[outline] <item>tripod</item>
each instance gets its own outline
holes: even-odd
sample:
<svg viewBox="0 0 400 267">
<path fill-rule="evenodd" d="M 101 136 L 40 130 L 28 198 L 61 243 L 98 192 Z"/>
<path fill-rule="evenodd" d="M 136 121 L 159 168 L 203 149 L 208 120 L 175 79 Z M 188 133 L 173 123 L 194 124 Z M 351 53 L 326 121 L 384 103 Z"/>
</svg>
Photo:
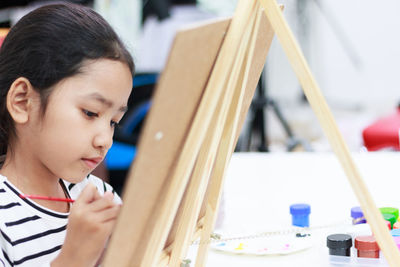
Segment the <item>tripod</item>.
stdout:
<svg viewBox="0 0 400 267">
<path fill-rule="evenodd" d="M 253 137 L 259 137 L 259 144 L 257 148 L 258 152 L 269 152 L 269 141 L 266 132 L 267 117 L 265 115 L 266 110 L 270 107 L 282 126 L 287 136 L 286 149 L 288 151 L 292 151 L 300 145 L 307 151 L 311 151 L 312 149 L 308 143 L 296 137 L 287 121 L 284 117 L 277 103 L 271 98 L 266 95 L 266 88 L 264 80 L 265 75 L 265 71 L 263 71 L 256 87 L 257 93 L 251 104 L 249 112 L 250 120 L 238 145 L 236 151 L 250 151 Z"/>
<path fill-rule="evenodd" d="M 265 82 L 265 69 L 264 69 L 256 89 L 257 93 L 251 105 L 249 112 L 248 122 L 245 129 L 240 137 L 236 151 L 250 151 L 251 147 L 252 139 L 259 138 L 259 143 L 257 150 L 261 152 L 269 152 L 269 141 L 266 133 L 267 119 L 264 112 L 270 107 L 282 126 L 288 138 L 286 145 L 287 151 L 293 151 L 299 144 L 307 151 L 313 151 L 308 143 L 295 137 L 287 121 L 282 114 L 278 105 L 272 98 L 267 96 Z M 326 5 L 319 0 L 312 1 L 325 18 L 334 32 L 351 62 L 356 69 L 360 69 L 363 65 L 360 57 L 340 25 L 332 14 L 327 11 Z M 309 4 L 312 2 L 305 0 L 299 0 L 297 3 L 297 14 L 300 33 L 300 42 L 305 49 L 306 55 L 309 54 L 307 50 L 309 43 L 308 39 L 310 34 L 309 30 L 310 24 L 309 17 Z M 307 101 L 304 94 L 302 94 L 302 99 L 305 103 Z"/>
</svg>

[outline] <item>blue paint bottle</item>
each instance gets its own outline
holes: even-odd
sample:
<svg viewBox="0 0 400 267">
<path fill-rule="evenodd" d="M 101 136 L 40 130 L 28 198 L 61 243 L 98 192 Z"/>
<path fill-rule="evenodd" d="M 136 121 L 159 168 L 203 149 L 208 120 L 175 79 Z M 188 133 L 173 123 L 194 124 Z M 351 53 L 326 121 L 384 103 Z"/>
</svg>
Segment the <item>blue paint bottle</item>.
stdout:
<svg viewBox="0 0 400 267">
<path fill-rule="evenodd" d="M 292 225 L 294 226 L 305 227 L 309 227 L 309 215 L 311 211 L 310 206 L 311 205 L 301 203 L 298 204 L 292 204 L 290 207 L 290 212 L 292 216 Z"/>
<path fill-rule="evenodd" d="M 393 237 L 398 236 L 400 236 L 400 229 L 392 229 L 394 230 L 390 230 L 390 232 Z"/>
</svg>

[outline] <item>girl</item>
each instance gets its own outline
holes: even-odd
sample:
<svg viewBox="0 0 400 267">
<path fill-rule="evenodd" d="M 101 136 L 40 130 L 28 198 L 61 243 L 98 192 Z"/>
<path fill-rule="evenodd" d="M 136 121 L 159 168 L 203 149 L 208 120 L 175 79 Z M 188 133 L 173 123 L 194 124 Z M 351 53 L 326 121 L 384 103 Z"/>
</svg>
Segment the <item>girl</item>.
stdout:
<svg viewBox="0 0 400 267">
<path fill-rule="evenodd" d="M 75 266 L 94 266 L 100 257 L 114 225 L 119 209 L 120 198 L 113 194 L 111 187 L 89 173 L 101 162 L 111 145 L 114 128 L 124 115 L 131 90 L 134 65 L 131 57 L 115 33 L 103 18 L 88 8 L 71 4 L 59 4 L 42 7 L 25 16 L 11 29 L 0 50 L 0 154 L 4 155 L 1 163 L 0 178 L 0 266 Z M 77 199 L 74 203 L 24 198 L 22 194 Z"/>
</svg>

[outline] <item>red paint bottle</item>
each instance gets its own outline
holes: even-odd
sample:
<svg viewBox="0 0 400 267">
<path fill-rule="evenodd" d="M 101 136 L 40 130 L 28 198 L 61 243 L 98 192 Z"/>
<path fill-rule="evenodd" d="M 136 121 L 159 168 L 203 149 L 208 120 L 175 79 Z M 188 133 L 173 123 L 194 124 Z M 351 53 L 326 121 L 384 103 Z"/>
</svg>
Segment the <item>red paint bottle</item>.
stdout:
<svg viewBox="0 0 400 267">
<path fill-rule="evenodd" d="M 357 255 L 358 257 L 369 258 L 379 258 L 379 253 L 380 249 L 378 245 L 374 236 L 359 236 L 355 238 L 355 247 L 357 250 Z"/>
</svg>

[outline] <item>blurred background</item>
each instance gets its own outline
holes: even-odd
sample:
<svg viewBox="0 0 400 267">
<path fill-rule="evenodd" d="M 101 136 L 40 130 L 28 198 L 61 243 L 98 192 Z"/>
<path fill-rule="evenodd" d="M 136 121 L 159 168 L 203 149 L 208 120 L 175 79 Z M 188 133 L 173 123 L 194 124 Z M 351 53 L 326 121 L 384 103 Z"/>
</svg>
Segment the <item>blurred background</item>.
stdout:
<svg viewBox="0 0 400 267">
<path fill-rule="evenodd" d="M 285 6 L 284 15 L 298 40 L 313 73 L 333 113 L 339 127 L 351 151 L 399 151 L 399 139 L 400 117 L 398 110 L 400 99 L 400 77 L 399 73 L 400 51 L 400 15 L 400 2 L 395 0 L 334 0 L 278 0 Z M 133 55 L 137 69 L 133 85 L 135 89 L 130 100 L 130 111 L 124 120 L 128 126 L 122 131 L 116 133 L 114 145 L 105 162 L 105 171 L 98 175 L 108 178 L 112 176 L 116 185 L 122 181 L 135 155 L 135 148 L 146 113 L 150 106 L 150 99 L 157 82 L 157 78 L 163 69 L 176 31 L 183 27 L 205 21 L 233 15 L 236 0 L 80 0 L 68 1 L 89 6 L 104 16 L 121 36 Z M 286 57 L 278 41 L 274 38 L 254 100 L 240 138 L 236 151 L 262 151 L 269 152 L 292 151 L 331 151 L 330 147 L 305 97 Z M 0 0 L 0 27 L 7 28 L 14 24 L 25 14 L 36 7 L 58 1 Z"/>
</svg>

